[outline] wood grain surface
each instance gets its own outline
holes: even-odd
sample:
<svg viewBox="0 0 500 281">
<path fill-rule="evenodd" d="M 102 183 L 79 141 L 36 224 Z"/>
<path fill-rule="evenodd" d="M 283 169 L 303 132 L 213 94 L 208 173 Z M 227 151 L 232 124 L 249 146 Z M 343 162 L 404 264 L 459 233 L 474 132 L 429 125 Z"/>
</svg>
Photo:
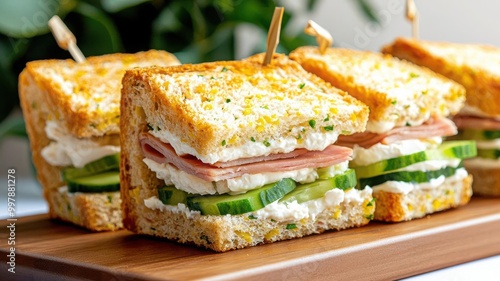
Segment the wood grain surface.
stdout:
<svg viewBox="0 0 500 281">
<path fill-rule="evenodd" d="M 44 215 L 17 218 L 16 226 L 16 274 L 7 273 L 6 258 L 8 251 L 6 221 L 1 221 L 0 259 L 0 280 L 54 280 L 58 278 L 104 280 L 231 280 L 235 279 L 256 280 L 385 280 L 401 278 L 493 255 L 500 254 L 500 199 L 474 198 L 469 204 L 460 208 L 439 213 L 414 221 L 391 224 L 371 222 L 368 226 L 341 231 L 334 231 L 312 236 L 223 253 L 217 253 L 187 245 L 178 244 L 165 240 L 134 234 L 125 230 L 116 232 L 93 233 L 61 222 L 51 221 Z"/>
</svg>

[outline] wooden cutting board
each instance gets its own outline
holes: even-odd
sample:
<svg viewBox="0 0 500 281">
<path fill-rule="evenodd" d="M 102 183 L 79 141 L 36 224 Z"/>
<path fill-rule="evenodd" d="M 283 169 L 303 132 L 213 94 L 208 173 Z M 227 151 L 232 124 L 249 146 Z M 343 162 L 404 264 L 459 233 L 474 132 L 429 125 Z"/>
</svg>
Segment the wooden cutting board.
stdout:
<svg viewBox="0 0 500 281">
<path fill-rule="evenodd" d="M 16 227 L 16 274 L 7 273 L 6 258 L 8 251 L 6 226 L 8 222 L 2 220 L 0 248 L 2 260 L 0 267 L 1 280 L 14 279 L 54 280 L 62 277 L 66 278 L 112 280 L 191 280 L 195 279 L 214 280 L 245 279 L 264 280 L 385 280 L 401 278 L 489 256 L 500 254 L 500 199 L 474 198 L 467 206 L 431 215 L 422 219 L 402 223 L 390 224 L 371 222 L 368 226 L 341 231 L 332 231 L 322 234 L 245 249 L 220 253 L 150 237 L 136 235 L 125 230 L 116 232 L 94 233 L 59 222 L 50 221 L 46 215 L 41 215 L 17 218 Z"/>
</svg>

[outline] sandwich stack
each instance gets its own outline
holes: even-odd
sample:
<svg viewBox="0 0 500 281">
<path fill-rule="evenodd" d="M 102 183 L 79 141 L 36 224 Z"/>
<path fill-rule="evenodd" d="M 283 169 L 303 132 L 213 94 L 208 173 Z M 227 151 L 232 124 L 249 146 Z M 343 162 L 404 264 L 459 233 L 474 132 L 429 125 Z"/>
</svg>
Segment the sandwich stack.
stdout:
<svg viewBox="0 0 500 281">
<path fill-rule="evenodd" d="M 336 48 L 329 48 L 321 52 L 316 47 L 302 47 L 293 51 L 289 56 L 294 60 L 298 61 L 304 68 L 350 94 L 369 106 L 370 114 L 366 132 L 340 137 L 338 144 L 353 147 L 354 155 L 351 165 L 356 171 L 359 185 L 373 187 L 373 196 L 376 200 L 375 220 L 394 222 L 414 219 L 439 211 L 466 204 L 471 196 L 471 177 L 462 165 L 462 159 L 475 155 L 475 146 L 473 142 L 442 143 L 442 137 L 456 135 L 457 131 L 454 123 L 446 117 L 457 113 L 463 107 L 466 92 L 462 86 L 431 71 L 386 55 L 375 53 Z"/>
<path fill-rule="evenodd" d="M 43 188 L 43 193 L 48 204 L 50 217 L 67 221 L 94 231 L 115 230 L 122 227 L 121 203 L 119 191 L 119 132 L 121 79 L 126 69 L 134 67 L 157 65 L 165 66 L 179 63 L 173 55 L 162 51 L 149 51 L 133 54 L 115 54 L 89 58 L 85 62 L 77 63 L 71 60 L 46 60 L 29 62 L 20 75 L 19 82 L 20 100 L 30 141 L 33 159 L 39 181 Z"/>
<path fill-rule="evenodd" d="M 390 45 L 384 48 L 383 52 L 431 69 L 463 85 L 466 89 L 466 104 L 459 114 L 453 119 L 459 129 L 458 139 L 469 139 L 477 141 L 478 156 L 464 162 L 467 169 L 474 177 L 473 188 L 474 194 L 488 196 L 500 196 L 500 48 L 482 45 L 464 44 L 437 42 L 432 42 L 414 39 L 398 38 Z"/>
<path fill-rule="evenodd" d="M 347 167 L 353 150 L 334 144 L 339 135 L 364 131 L 368 116 L 368 108 L 360 102 L 306 71 L 283 55 L 274 55 L 270 63 L 263 66 L 263 53 L 242 61 L 219 62 L 158 68 L 135 69 L 127 71 L 123 79 L 121 129 L 122 142 L 121 171 L 124 224 L 126 228 L 137 233 L 163 237 L 183 243 L 194 244 L 220 252 L 299 237 L 332 229 L 342 229 L 365 225 L 373 217 L 374 207 L 371 188 L 356 188 L 355 172 Z"/>
</svg>

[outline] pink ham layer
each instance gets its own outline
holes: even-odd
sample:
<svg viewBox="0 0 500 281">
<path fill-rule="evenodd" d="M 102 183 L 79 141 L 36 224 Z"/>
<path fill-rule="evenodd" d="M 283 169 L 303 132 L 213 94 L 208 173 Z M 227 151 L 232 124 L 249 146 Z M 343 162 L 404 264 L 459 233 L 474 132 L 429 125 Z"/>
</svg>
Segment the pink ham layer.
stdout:
<svg viewBox="0 0 500 281">
<path fill-rule="evenodd" d="M 454 123 L 450 120 L 446 118 L 433 118 L 421 125 L 417 126 L 412 126 L 396 127 L 385 133 L 381 134 L 368 132 L 358 133 L 347 136 L 341 135 L 336 144 L 349 147 L 354 147 L 356 144 L 364 148 L 368 148 L 378 143 L 387 144 L 403 140 L 450 136 L 457 134 L 457 129 Z"/>
<path fill-rule="evenodd" d="M 219 181 L 239 177 L 245 174 L 254 174 L 274 172 L 281 172 L 297 170 L 305 168 L 315 168 L 326 167 L 338 164 L 351 159 L 352 149 L 347 147 L 331 145 L 322 151 L 308 151 L 304 149 L 298 149 L 289 153 L 277 154 L 248 158 L 222 163 L 208 164 L 203 162 L 191 155 L 186 155 L 178 156 L 170 144 L 164 143 L 149 133 L 141 133 L 139 138 L 144 156 L 158 163 L 167 163 L 172 165 L 185 172 L 207 181 Z"/>
<path fill-rule="evenodd" d="M 459 129 L 465 129 L 488 130 L 500 130 L 500 120 L 496 120 L 491 118 L 486 118 L 464 115 L 458 115 L 453 118 L 453 120 Z"/>
</svg>

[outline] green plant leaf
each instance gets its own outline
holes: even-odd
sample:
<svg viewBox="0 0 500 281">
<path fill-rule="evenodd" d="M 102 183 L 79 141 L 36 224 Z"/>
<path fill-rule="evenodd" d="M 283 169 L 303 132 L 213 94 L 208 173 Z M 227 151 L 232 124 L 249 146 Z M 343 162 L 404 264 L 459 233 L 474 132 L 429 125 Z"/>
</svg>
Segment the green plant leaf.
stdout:
<svg viewBox="0 0 500 281">
<path fill-rule="evenodd" d="M 60 1 L 58 0 L 19 0 L 17 1 L 2 1 L 2 6 L 0 10 L 0 32 L 10 37 L 19 38 L 28 38 L 48 32 L 48 21 L 52 16 L 56 14 L 59 9 Z"/>
<path fill-rule="evenodd" d="M 101 0 L 101 4 L 104 10 L 108 12 L 113 13 L 118 12 L 127 8 L 133 7 L 146 2 L 150 2 L 152 0 Z"/>
<path fill-rule="evenodd" d="M 82 16 L 82 21 L 81 26 L 76 27 L 77 41 L 80 48 L 86 56 L 120 52 L 123 48 L 119 34 L 112 20 L 108 16 L 107 14 L 93 6 L 82 2 L 80 2 L 75 8 L 73 12 Z"/>
<path fill-rule="evenodd" d="M 23 137 L 27 138 L 28 136 L 25 127 L 25 123 L 23 118 L 21 117 L 17 117 L 13 118 L 7 119 L 4 122 L 0 123 L 0 143 L 4 138 L 13 136 L 18 137 Z"/>
<path fill-rule="evenodd" d="M 12 68 L 13 60 L 18 57 L 20 53 L 25 51 L 25 46 L 22 44 L 17 47 L 17 40 L 29 40 L 27 39 L 15 39 L 0 35 L 0 84 L 2 88 L 2 101 L 0 104 L 0 122 L 6 118 L 18 102 L 17 87 L 17 75 Z M 14 51 L 18 48 L 18 52 Z"/>
<path fill-rule="evenodd" d="M 372 3 L 368 0 L 355 0 L 356 3 L 365 17 L 371 21 L 378 23 L 379 23 L 379 20 L 376 14 L 375 15 L 375 10 L 373 7 Z"/>
</svg>

